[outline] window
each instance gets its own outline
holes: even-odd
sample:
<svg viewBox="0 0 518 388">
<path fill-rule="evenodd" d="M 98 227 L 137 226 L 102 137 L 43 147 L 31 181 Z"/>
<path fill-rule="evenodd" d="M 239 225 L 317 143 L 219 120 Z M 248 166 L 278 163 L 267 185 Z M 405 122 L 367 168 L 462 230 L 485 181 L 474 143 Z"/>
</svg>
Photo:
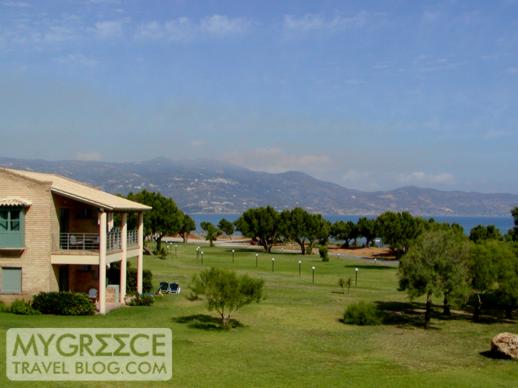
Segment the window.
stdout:
<svg viewBox="0 0 518 388">
<path fill-rule="evenodd" d="M 22 293 L 22 272 L 21 268 L 3 267 L 2 270 L 2 286 L 1 293 Z"/>
<path fill-rule="evenodd" d="M 5 232 L 8 230 L 9 222 L 9 211 L 0 209 L 0 232 Z"/>
<path fill-rule="evenodd" d="M 24 211 L 20 208 L 0 207 L 0 248 L 22 248 L 24 245 Z"/>
</svg>

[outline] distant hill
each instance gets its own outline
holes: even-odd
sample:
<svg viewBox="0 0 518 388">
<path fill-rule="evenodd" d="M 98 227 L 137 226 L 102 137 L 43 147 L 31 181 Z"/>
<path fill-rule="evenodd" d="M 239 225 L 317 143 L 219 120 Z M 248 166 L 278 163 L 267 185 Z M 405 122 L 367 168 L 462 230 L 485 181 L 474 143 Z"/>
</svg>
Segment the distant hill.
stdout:
<svg viewBox="0 0 518 388">
<path fill-rule="evenodd" d="M 336 184 L 319 180 L 301 172 L 292 171 L 276 174 L 254 171 L 223 162 L 212 160 L 183 160 L 177 161 L 161 158 L 140 162 L 110 163 L 106 162 L 29 160 L 6 158 L 0 158 L 0 166 L 56 173 L 96 185 L 109 192 L 125 194 L 143 189 L 158 191 L 173 198 L 187 213 L 239 213 L 251 207 L 271 205 L 279 209 L 301 206 L 311 211 L 327 214 L 350 214 L 375 215 L 387 210 L 406 210 L 418 215 L 509 216 L 512 208 L 518 205 L 518 194 L 487 194 L 471 192 L 447 191 L 415 187 L 405 187 L 389 191 L 370 192 L 348 189 Z"/>
</svg>

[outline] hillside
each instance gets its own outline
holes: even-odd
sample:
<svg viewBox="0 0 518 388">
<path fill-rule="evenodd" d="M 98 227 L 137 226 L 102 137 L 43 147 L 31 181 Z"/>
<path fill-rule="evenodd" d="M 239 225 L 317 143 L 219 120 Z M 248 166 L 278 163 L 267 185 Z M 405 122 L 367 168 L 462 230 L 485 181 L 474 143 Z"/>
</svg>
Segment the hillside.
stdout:
<svg viewBox="0 0 518 388">
<path fill-rule="evenodd" d="M 0 166 L 57 173 L 96 185 L 109 192 L 125 194 L 143 189 L 158 191 L 175 199 L 184 210 L 191 213 L 239 213 L 248 208 L 270 204 L 279 209 L 301 206 L 309 210 L 326 214 L 377 214 L 386 210 L 407 210 L 418 215 L 463 215 L 508 216 L 511 208 L 518 205 L 518 194 L 487 194 L 470 192 L 446 191 L 415 187 L 405 187 L 390 191 L 366 192 L 349 189 L 336 184 L 316 179 L 302 172 L 291 171 L 277 174 L 254 171 L 223 162 L 211 160 L 187 160 L 177 161 L 161 158 L 140 162 L 111 163 L 105 162 L 25 160 L 0 157 Z"/>
</svg>

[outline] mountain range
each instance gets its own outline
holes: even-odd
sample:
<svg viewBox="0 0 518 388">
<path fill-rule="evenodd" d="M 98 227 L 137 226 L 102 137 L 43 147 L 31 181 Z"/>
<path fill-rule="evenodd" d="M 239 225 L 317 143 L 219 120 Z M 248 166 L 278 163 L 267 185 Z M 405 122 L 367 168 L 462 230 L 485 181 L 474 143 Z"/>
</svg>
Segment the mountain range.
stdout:
<svg viewBox="0 0 518 388">
<path fill-rule="evenodd" d="M 0 158 L 0 166 L 13 168 L 55 173 L 89 183 L 109 192 L 123 194 L 142 190 L 157 191 L 173 198 L 183 210 L 189 213 L 210 213 L 223 214 L 240 213 L 251 207 L 271 205 L 278 209 L 300 206 L 310 211 L 325 214 L 348 215 L 375 215 L 387 210 L 406 210 L 416 215 L 500 216 L 509 216 L 512 208 L 518 205 L 518 195 L 501 193 L 492 194 L 460 191 L 447 191 L 411 186 L 388 191 L 369 192 L 351 189 L 332 183 L 320 180 L 302 172 L 292 171 L 281 173 L 271 173 L 255 171 L 224 162 L 213 160 L 174 160 L 159 158 L 140 162 L 56 161 Z"/>
</svg>

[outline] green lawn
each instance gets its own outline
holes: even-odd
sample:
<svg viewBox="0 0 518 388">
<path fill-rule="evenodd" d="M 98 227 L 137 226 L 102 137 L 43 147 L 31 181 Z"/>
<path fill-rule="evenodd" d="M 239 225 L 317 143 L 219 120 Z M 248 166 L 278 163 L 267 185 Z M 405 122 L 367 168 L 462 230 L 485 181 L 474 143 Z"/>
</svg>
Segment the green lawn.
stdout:
<svg viewBox="0 0 518 388">
<path fill-rule="evenodd" d="M 490 359 L 480 354 L 488 350 L 491 337 L 501 331 L 518 332 L 518 324 L 498 322 L 476 324 L 463 317 L 445 320 L 438 313 L 432 321 L 433 328 L 427 331 L 420 327 L 421 315 L 399 312 L 402 307 L 408 307 L 406 295 L 397 291 L 396 268 L 377 264 L 334 258 L 328 263 L 322 263 L 316 256 L 302 257 L 298 255 L 276 254 L 275 273 L 271 271 L 271 255 L 260 254 L 259 267 L 255 269 L 255 252 L 238 251 L 233 265 L 230 249 L 205 248 L 204 267 L 196 260 L 194 246 L 179 246 L 177 258 L 173 254 L 166 260 L 145 256 L 145 267 L 153 271 L 155 284 L 162 280 L 177 281 L 183 286 L 183 295 L 162 297 L 151 307 L 122 308 L 105 316 L 79 317 L 38 316 L 31 317 L 0 313 L 0 359 L 5 360 L 5 331 L 12 327 L 171 327 L 173 332 L 174 377 L 169 383 L 151 383 L 147 386 L 208 387 L 288 386 L 299 387 L 306 386 L 323 387 L 346 386 L 406 387 L 429 386 L 503 387 L 518 386 L 518 362 Z M 229 268 L 265 279 L 267 298 L 260 304 L 247 306 L 233 316 L 242 326 L 229 331 L 221 331 L 210 318 L 203 301 L 189 301 L 187 286 L 191 275 L 210 265 Z M 349 326 L 340 322 L 345 306 L 360 300 L 378 302 L 386 311 L 391 310 L 391 324 L 372 327 Z M 339 277 L 354 277 L 354 267 L 359 267 L 359 287 L 352 287 L 349 295 L 341 293 L 336 284 Z M 140 383 L 78 383 L 77 386 L 146 386 Z M 9 382 L 5 376 L 5 366 L 2 360 L 0 386 L 30 386 L 35 384 Z M 67 387 L 75 385 L 68 383 L 38 383 L 38 387 Z M 316 265 L 316 285 L 312 284 L 311 265 Z M 297 262 L 303 259 L 303 274 L 299 279 Z"/>
</svg>

